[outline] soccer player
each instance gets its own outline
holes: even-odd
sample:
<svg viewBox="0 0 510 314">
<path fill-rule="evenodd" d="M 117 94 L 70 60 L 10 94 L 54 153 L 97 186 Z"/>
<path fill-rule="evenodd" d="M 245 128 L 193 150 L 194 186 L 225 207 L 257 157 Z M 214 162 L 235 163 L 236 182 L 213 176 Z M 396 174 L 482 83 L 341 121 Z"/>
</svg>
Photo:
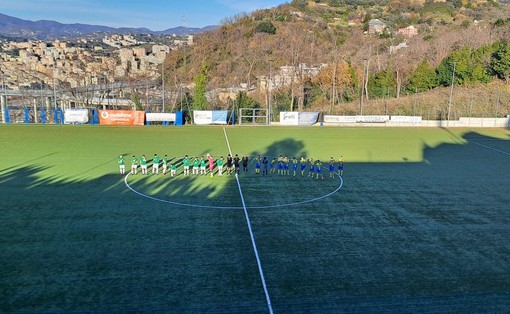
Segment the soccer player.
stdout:
<svg viewBox="0 0 510 314">
<path fill-rule="evenodd" d="M 168 161 L 168 156 L 165 154 L 162 160 L 162 165 L 163 169 L 162 173 L 165 177 L 168 167 L 167 165 Z"/>
<path fill-rule="evenodd" d="M 135 175 L 137 174 L 137 170 L 138 160 L 136 156 L 134 154 L 131 159 L 131 174 Z"/>
<path fill-rule="evenodd" d="M 280 155 L 277 161 L 278 175 L 283 175 L 284 173 L 283 168 L 285 167 L 283 166 L 284 160 L 283 155 Z"/>
<path fill-rule="evenodd" d="M 200 173 L 201 175 L 205 175 L 206 173 L 206 162 L 203 155 L 202 157 L 201 155 L 200 164 Z"/>
<path fill-rule="evenodd" d="M 338 173 L 341 177 L 343 174 L 343 156 L 340 156 L 338 163 Z"/>
<path fill-rule="evenodd" d="M 156 174 L 157 175 L 159 171 L 159 167 L 160 159 L 158 155 L 156 154 L 155 153 L 152 162 L 153 162 L 152 167 L 152 174 Z"/>
<path fill-rule="evenodd" d="M 320 176 L 323 180 L 324 178 L 322 172 L 322 162 L 319 161 L 321 160 L 317 160 L 315 164 L 316 178 L 317 180 L 319 177 Z"/>
<path fill-rule="evenodd" d="M 197 175 L 199 174 L 199 170 L 200 162 L 196 156 L 193 161 L 193 166 L 192 171 L 193 175 Z"/>
<path fill-rule="evenodd" d="M 217 160 L 218 174 L 220 176 L 224 175 L 223 174 L 223 171 L 224 157 L 222 156 L 221 155 L 220 159 Z"/>
<path fill-rule="evenodd" d="M 140 163 L 142 174 L 143 175 L 145 174 L 146 175 L 148 174 L 147 169 L 147 160 L 145 156 L 146 155 L 142 155 L 141 160 L 140 158 Z"/>
<path fill-rule="evenodd" d="M 227 155 L 226 164 L 226 169 L 227 175 L 230 175 L 232 170 L 233 159 L 231 155 L 229 154 Z"/>
<path fill-rule="evenodd" d="M 235 174 L 239 174 L 240 166 L 240 159 L 237 153 L 233 159 L 234 167 Z"/>
<path fill-rule="evenodd" d="M 182 161 L 183 165 L 183 174 L 186 175 L 190 175 L 189 169 L 191 160 L 190 159 L 188 156 L 189 155 L 185 155 Z"/>
<path fill-rule="evenodd" d="M 213 177 L 214 169 L 214 164 L 215 164 L 213 156 L 212 156 L 209 154 L 207 154 L 207 158 L 209 163 L 209 168 L 210 176 Z"/>
<path fill-rule="evenodd" d="M 300 159 L 301 171 L 301 175 L 304 176 L 305 171 L 307 163 L 307 160 L 302 156 Z"/>
<path fill-rule="evenodd" d="M 275 173 L 275 167 L 277 163 L 277 159 L 275 156 L 271 161 L 270 168 L 270 172 L 268 173 Z"/>
<path fill-rule="evenodd" d="M 308 158 L 309 168 L 309 177 L 313 177 L 315 173 L 314 168 L 314 160 L 315 159 L 311 158 L 309 160 Z"/>
<path fill-rule="evenodd" d="M 335 162 L 333 157 L 330 157 L 329 166 L 329 177 L 332 178 L 334 177 Z"/>
<path fill-rule="evenodd" d="M 120 172 L 120 175 L 124 175 L 125 171 L 125 159 L 123 155 L 120 155 L 118 159 L 119 168 Z"/>
<path fill-rule="evenodd" d="M 290 175 L 289 164 L 289 158 L 285 155 L 283 159 L 283 174 L 286 175 Z"/>
<path fill-rule="evenodd" d="M 298 164 L 298 161 L 295 156 L 294 158 L 293 156 L 292 161 L 292 166 L 293 172 L 293 176 L 296 176 Z"/>
<path fill-rule="evenodd" d="M 257 155 L 256 159 L 254 160 L 256 161 L 255 168 L 255 172 L 256 174 L 260 174 L 261 163 L 261 159 L 260 155 Z"/>
<path fill-rule="evenodd" d="M 248 172 L 248 162 L 249 160 L 247 155 L 243 155 L 242 160 L 243 171 L 246 172 Z"/>
<path fill-rule="evenodd" d="M 268 175 L 268 164 L 269 162 L 265 156 L 264 156 L 262 161 L 263 167 L 263 175 Z"/>
<path fill-rule="evenodd" d="M 177 176 L 176 175 L 177 171 L 177 167 L 175 163 L 172 163 L 170 166 L 170 173 L 171 177 Z"/>
</svg>

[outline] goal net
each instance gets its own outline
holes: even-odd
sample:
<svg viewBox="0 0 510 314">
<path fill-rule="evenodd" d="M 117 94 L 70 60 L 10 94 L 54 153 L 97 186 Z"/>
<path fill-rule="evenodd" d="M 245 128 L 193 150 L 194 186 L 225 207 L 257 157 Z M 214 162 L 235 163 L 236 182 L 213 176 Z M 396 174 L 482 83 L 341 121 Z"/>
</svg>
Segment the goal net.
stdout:
<svg viewBox="0 0 510 314">
<path fill-rule="evenodd" d="M 268 110 L 267 109 L 255 108 L 240 108 L 239 111 L 239 124 L 265 125 L 269 124 L 268 114 Z"/>
</svg>

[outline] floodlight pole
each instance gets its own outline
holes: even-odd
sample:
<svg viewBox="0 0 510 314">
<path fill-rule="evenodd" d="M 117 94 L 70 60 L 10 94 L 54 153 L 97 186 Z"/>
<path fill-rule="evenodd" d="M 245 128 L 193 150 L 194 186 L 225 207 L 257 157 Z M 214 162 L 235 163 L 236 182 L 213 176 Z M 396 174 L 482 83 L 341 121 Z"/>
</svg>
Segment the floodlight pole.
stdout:
<svg viewBox="0 0 510 314">
<path fill-rule="evenodd" d="M 269 60 L 269 79 L 267 85 L 268 83 L 268 92 L 269 96 L 268 103 L 268 123 L 270 126 L 272 119 L 271 120 L 272 116 L 272 60 Z"/>
<path fill-rule="evenodd" d="M 165 112 L 165 85 L 164 68 L 164 61 L 163 59 L 162 66 L 162 112 Z"/>
<path fill-rule="evenodd" d="M 366 63 L 367 59 L 364 59 L 363 62 L 363 69 L 362 82 L 362 86 L 360 102 L 360 116 L 363 115 L 363 105 L 364 97 L 365 81 Z"/>
<path fill-rule="evenodd" d="M 448 123 L 449 125 L 452 102 L 453 93 L 455 76 L 456 65 L 456 61 L 454 61 L 453 64 L 453 70 L 452 75 L 451 88 L 449 98 L 447 116 L 447 125 Z"/>
</svg>

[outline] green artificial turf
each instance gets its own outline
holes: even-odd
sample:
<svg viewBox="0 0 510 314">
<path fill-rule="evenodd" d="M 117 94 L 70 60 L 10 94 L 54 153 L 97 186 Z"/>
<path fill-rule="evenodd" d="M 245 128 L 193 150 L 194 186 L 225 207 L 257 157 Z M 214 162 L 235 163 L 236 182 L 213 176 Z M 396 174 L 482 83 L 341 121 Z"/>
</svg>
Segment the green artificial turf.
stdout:
<svg viewBox="0 0 510 314">
<path fill-rule="evenodd" d="M 243 206 L 244 199 L 274 313 L 299 312 L 506 312 L 510 307 L 510 197 L 508 188 L 510 168 L 510 131 L 502 129 L 275 127 L 169 126 L 133 127 L 0 125 L 1 165 L 0 176 L 0 312 L 201 312 L 226 313 L 269 312 Z M 119 176 L 117 161 L 119 154 L 127 155 L 126 172 L 132 155 L 152 157 L 155 153 L 179 160 L 183 155 L 200 156 L 210 153 L 215 157 L 231 154 L 250 155 L 250 172 L 239 174 L 239 187 L 234 176 L 181 176 L 182 165 L 178 168 L 179 176 Z M 324 180 L 299 176 L 261 176 L 254 173 L 253 157 L 258 154 L 271 157 L 282 155 L 320 159 L 324 162 Z M 327 164 L 330 157 L 337 159 L 341 154 L 346 162 L 343 179 L 328 176 Z"/>
</svg>

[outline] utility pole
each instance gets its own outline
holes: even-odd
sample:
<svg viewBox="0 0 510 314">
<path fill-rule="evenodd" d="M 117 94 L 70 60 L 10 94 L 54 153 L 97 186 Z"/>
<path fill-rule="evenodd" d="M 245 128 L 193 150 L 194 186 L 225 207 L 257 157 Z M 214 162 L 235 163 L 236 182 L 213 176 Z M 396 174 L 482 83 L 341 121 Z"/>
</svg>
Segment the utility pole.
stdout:
<svg viewBox="0 0 510 314">
<path fill-rule="evenodd" d="M 272 60 L 269 60 L 269 71 L 268 90 L 269 97 L 268 102 L 268 124 L 271 124 L 272 118 Z"/>
<path fill-rule="evenodd" d="M 362 86 L 360 102 L 360 115 L 363 115 L 363 105 L 364 99 L 365 81 L 366 63 L 367 59 L 363 59 L 363 69 L 362 82 Z"/>
<path fill-rule="evenodd" d="M 164 69 L 164 65 L 165 63 L 163 59 L 162 66 L 162 112 L 165 112 L 165 80 Z"/>
<path fill-rule="evenodd" d="M 452 75 L 451 88 L 449 98 L 447 116 L 447 124 L 449 124 L 451 111 L 452 101 L 454 85 L 455 75 L 456 65 L 457 61 L 453 61 L 453 68 Z"/>
</svg>

